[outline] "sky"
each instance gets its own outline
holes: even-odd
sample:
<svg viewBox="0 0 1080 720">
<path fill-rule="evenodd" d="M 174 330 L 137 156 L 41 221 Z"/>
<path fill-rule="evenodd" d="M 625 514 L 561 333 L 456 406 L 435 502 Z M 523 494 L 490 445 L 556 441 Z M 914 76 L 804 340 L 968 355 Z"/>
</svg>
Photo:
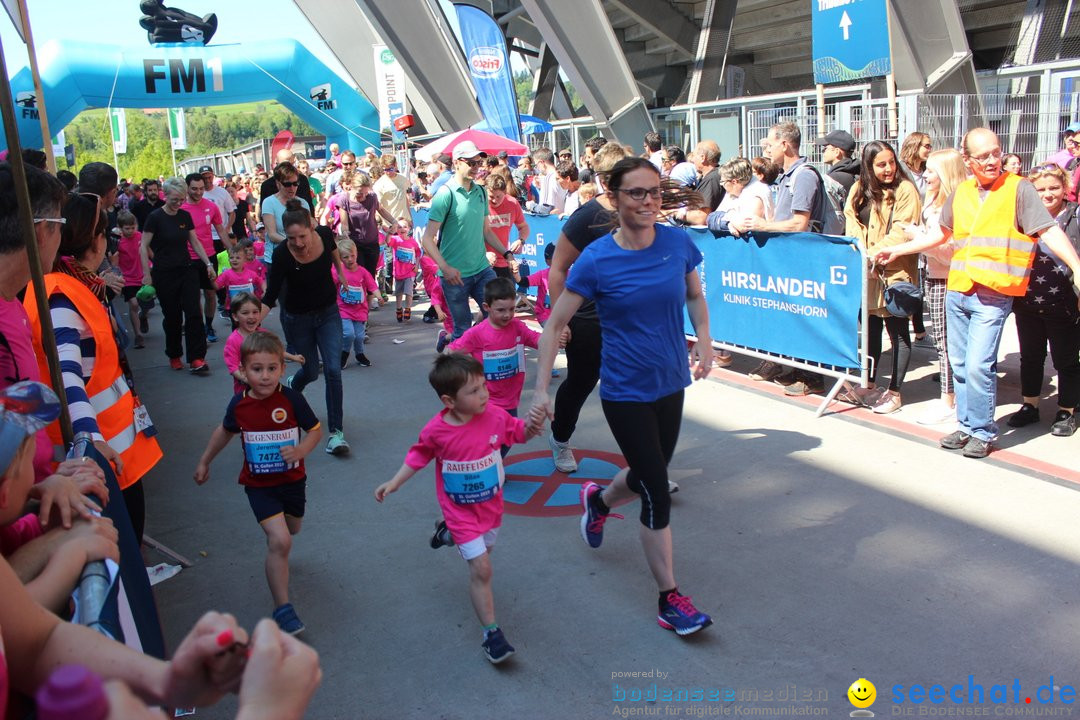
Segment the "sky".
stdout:
<svg viewBox="0 0 1080 720">
<path fill-rule="evenodd" d="M 73 39 L 94 42 L 106 42 L 124 46 L 149 47 L 146 31 L 137 24 L 142 15 L 138 0 L 27 0 L 35 47 L 39 48 L 52 39 Z M 304 45 L 335 73 L 347 78 L 345 71 L 314 30 L 292 0 L 261 0 L 257 3 L 243 2 L 218 2 L 214 0 L 166 0 L 166 7 L 176 7 L 200 16 L 214 11 L 218 17 L 218 29 L 210 44 L 250 42 L 259 38 L 292 38 Z M 0 36 L 10 77 L 28 64 L 26 49 L 5 13 L 0 9 Z"/>
</svg>

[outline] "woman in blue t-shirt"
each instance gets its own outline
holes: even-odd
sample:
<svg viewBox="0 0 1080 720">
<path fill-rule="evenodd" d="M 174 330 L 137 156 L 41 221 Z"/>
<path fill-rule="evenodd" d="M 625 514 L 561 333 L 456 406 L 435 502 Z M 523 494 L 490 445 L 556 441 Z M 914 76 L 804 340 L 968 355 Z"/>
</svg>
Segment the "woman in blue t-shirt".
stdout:
<svg viewBox="0 0 1080 720">
<path fill-rule="evenodd" d="M 641 497 L 641 538 L 646 559 L 660 591 L 658 624 L 685 636 L 712 624 L 711 617 L 696 610 L 689 597 L 680 594 L 674 578 L 667 467 L 675 448 L 681 423 L 684 389 L 690 382 L 683 325 L 683 309 L 687 306 L 698 340 L 693 349 L 698 362 L 693 377 L 707 377 L 713 358 L 706 306 L 696 268 L 703 258 L 685 230 L 656 223 L 661 207 L 661 175 L 646 158 L 627 158 L 616 163 L 610 174 L 607 193 L 617 212 L 617 229 L 587 246 L 576 262 L 544 329 L 532 416 L 553 416 L 548 387 L 560 333 L 585 299 L 596 301 L 602 337 L 600 394 L 606 420 L 628 464 L 605 489 L 590 481 L 581 488 L 583 538 L 594 549 L 602 543 L 603 525 L 613 507 L 630 502 L 636 494 Z"/>
</svg>

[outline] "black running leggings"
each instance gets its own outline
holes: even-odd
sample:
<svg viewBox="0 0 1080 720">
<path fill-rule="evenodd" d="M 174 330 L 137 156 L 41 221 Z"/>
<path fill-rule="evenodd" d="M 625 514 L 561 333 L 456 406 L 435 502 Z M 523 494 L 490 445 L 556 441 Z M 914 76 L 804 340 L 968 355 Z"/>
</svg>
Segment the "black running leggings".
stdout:
<svg viewBox="0 0 1080 720">
<path fill-rule="evenodd" d="M 641 496 L 640 522 L 648 528 L 655 530 L 666 528 L 670 521 L 670 498 L 667 467 L 673 455 L 678 438 L 682 416 L 684 391 L 680 390 L 651 402 L 629 402 L 602 400 L 602 407 L 610 429 L 630 469 L 627 479 L 628 488 Z"/>
<path fill-rule="evenodd" d="M 883 317 L 870 314 L 869 321 L 868 351 L 873 361 L 870 374 L 871 382 L 877 379 L 880 357 L 882 353 L 882 329 L 887 330 L 892 346 L 892 364 L 889 391 L 899 392 L 903 384 L 910 361 L 911 343 L 909 332 L 909 317 Z"/>
<path fill-rule="evenodd" d="M 599 381 L 601 361 L 601 332 L 598 320 L 585 320 L 574 316 L 569 322 L 572 337 L 565 349 L 568 373 L 556 392 L 554 414 L 550 431 L 556 441 L 564 443 L 569 441 L 575 430 L 582 407 Z"/>
</svg>

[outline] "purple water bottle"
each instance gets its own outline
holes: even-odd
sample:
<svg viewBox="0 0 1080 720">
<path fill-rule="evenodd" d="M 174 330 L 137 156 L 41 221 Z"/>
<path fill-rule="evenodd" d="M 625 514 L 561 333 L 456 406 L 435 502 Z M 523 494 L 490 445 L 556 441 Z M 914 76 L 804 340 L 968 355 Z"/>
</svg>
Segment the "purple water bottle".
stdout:
<svg viewBox="0 0 1080 720">
<path fill-rule="evenodd" d="M 37 714 L 38 720 L 106 720 L 109 713 L 108 703 L 101 679 L 95 673 L 80 665 L 66 665 L 58 668 L 52 673 L 48 680 L 36 693 Z"/>
</svg>

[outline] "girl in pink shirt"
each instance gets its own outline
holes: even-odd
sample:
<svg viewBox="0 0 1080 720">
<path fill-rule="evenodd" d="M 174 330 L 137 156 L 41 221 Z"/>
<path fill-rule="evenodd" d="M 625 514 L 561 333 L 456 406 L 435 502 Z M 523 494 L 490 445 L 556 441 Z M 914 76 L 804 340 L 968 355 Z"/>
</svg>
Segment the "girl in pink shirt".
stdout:
<svg viewBox="0 0 1080 720">
<path fill-rule="evenodd" d="M 349 360 L 350 347 L 352 347 L 358 364 L 362 367 L 370 367 L 371 362 L 364 353 L 364 343 L 369 312 L 369 299 L 379 300 L 379 292 L 375 280 L 368 271 L 357 263 L 357 252 L 355 244 L 351 239 L 343 238 L 336 243 L 345 273 L 344 278 L 339 279 L 336 267 L 331 269 L 334 280 L 340 287 L 337 300 L 342 323 L 343 335 L 341 358 L 341 368 L 345 369 Z"/>
<path fill-rule="evenodd" d="M 391 251 L 394 283 L 394 291 L 396 295 L 396 316 L 398 322 L 409 321 L 411 317 L 416 269 L 420 254 L 420 246 L 410 233 L 403 231 L 388 237 L 387 243 Z M 407 221 L 403 218 L 398 221 L 407 225 Z"/>
<path fill-rule="evenodd" d="M 266 331 L 260 325 L 262 303 L 252 292 L 242 291 L 230 299 L 230 312 L 235 328 L 226 341 L 223 352 L 225 364 L 234 381 L 234 395 L 239 394 L 248 389 L 247 381 L 241 365 L 241 346 L 244 339 L 253 333 Z M 306 361 L 303 356 L 285 352 L 286 360 L 302 364 Z"/>
<path fill-rule="evenodd" d="M 443 324 L 444 330 L 440 331 L 440 340 L 451 337 L 453 332 L 453 325 L 448 304 L 442 291 L 437 264 L 433 259 L 425 255 L 420 258 L 421 273 L 425 291 L 440 320 Z"/>
<path fill-rule="evenodd" d="M 133 332 L 135 350 L 145 347 L 144 336 L 148 329 L 145 312 L 140 309 L 136 295 L 141 287 L 144 274 L 140 255 L 141 233 L 138 229 L 135 216 L 125 209 L 118 214 L 117 221 L 121 231 L 118 247 L 118 262 L 124 283 L 122 294 L 129 307 L 129 318 Z"/>
</svg>

